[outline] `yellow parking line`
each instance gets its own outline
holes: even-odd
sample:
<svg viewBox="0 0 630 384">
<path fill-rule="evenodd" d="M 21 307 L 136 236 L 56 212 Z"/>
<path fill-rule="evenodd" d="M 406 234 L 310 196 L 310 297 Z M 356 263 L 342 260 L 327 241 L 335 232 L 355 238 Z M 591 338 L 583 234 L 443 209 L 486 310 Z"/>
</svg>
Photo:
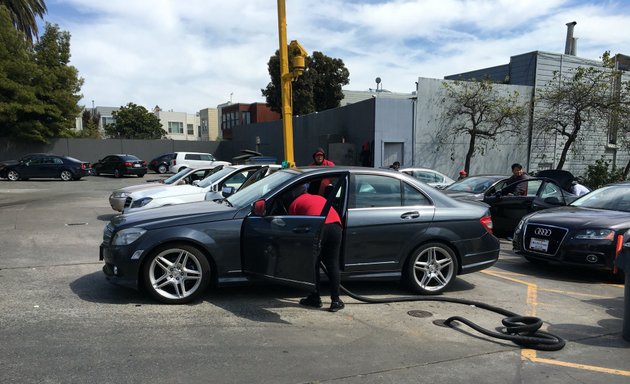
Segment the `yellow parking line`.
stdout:
<svg viewBox="0 0 630 384">
<path fill-rule="evenodd" d="M 524 360 L 528 360 L 533 362 L 559 366 L 609 374 L 625 376 L 630 376 L 630 371 L 614 369 L 596 366 L 580 364 L 555 360 L 540 358 L 537 357 L 537 351 L 530 349 L 521 349 L 521 358 Z M 536 284 L 530 283 L 517 279 L 505 276 L 500 272 L 484 270 L 483 273 L 522 284 L 527 285 L 527 316 L 535 316 L 537 303 L 537 294 L 538 288 Z M 563 291 L 555 291 L 556 292 L 565 292 Z M 554 290 L 546 290 L 553 292 Z"/>
</svg>

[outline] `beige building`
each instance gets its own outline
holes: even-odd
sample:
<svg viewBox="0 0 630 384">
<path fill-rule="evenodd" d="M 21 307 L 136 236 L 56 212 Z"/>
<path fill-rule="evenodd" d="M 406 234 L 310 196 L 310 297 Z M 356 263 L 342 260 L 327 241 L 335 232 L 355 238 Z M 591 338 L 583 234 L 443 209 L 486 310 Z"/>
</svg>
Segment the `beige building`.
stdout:
<svg viewBox="0 0 630 384">
<path fill-rule="evenodd" d="M 203 140 L 201 137 L 201 123 L 199 113 L 195 114 L 191 114 L 184 112 L 163 111 L 156 107 L 154 112 L 159 119 L 163 129 L 167 132 L 167 138 L 175 140 L 185 140 L 190 141 L 209 140 L 206 136 Z"/>
</svg>

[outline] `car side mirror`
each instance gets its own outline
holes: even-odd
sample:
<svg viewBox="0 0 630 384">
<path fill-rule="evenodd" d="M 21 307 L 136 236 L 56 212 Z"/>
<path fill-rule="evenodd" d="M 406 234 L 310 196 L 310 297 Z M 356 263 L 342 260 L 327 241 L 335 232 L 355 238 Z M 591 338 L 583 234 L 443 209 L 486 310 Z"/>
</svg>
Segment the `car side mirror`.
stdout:
<svg viewBox="0 0 630 384">
<path fill-rule="evenodd" d="M 199 180 L 194 180 L 193 182 L 192 180 L 192 185 L 197 186 L 199 184 Z"/>
<path fill-rule="evenodd" d="M 222 196 L 224 197 L 228 197 L 234 194 L 236 187 L 226 186 L 222 188 Z"/>
<path fill-rule="evenodd" d="M 266 209 L 266 203 L 264 199 L 259 199 L 253 203 L 252 214 L 256 216 L 264 216 Z"/>
</svg>

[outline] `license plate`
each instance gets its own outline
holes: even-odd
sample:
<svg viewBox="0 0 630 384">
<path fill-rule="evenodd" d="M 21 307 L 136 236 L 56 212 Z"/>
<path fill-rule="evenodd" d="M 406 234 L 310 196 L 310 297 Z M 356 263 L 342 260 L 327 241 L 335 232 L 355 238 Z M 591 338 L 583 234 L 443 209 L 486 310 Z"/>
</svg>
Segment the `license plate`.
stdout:
<svg viewBox="0 0 630 384">
<path fill-rule="evenodd" d="M 530 241 L 529 248 L 532 250 L 536 250 L 540 251 L 547 252 L 549 243 L 549 240 L 545 239 L 531 238 Z"/>
<path fill-rule="evenodd" d="M 138 168 L 142 167 L 141 166 L 140 164 L 134 164 L 133 167 Z"/>
</svg>

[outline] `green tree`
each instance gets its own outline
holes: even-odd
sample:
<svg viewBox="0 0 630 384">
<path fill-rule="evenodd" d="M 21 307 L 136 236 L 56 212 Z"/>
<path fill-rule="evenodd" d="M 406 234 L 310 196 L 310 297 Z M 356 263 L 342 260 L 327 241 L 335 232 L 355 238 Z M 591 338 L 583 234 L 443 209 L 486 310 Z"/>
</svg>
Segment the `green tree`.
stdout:
<svg viewBox="0 0 630 384">
<path fill-rule="evenodd" d="M 166 137 L 167 133 L 162 127 L 158 117 L 143 107 L 130 102 L 126 106 L 122 106 L 119 110 L 112 113 L 115 123 L 105 126 L 105 132 L 106 136 L 112 138 L 135 139 L 161 139 Z"/>
<path fill-rule="evenodd" d="M 495 142 L 505 134 L 518 135 L 522 132 L 524 118 L 529 109 L 527 103 L 519 102 L 519 93 L 515 91 L 510 93 L 503 93 L 495 89 L 495 85 L 490 80 L 476 80 L 474 81 L 464 81 L 444 82 L 443 86 L 446 91 L 448 102 L 443 115 L 445 126 L 437 135 L 437 139 L 442 143 L 452 142 L 452 137 L 468 136 L 468 148 L 465 159 L 464 170 L 469 173 L 472 158 L 482 143 Z"/>
<path fill-rule="evenodd" d="M 58 26 L 47 24 L 43 38 L 33 46 L 28 45 L 19 32 L 11 27 L 8 14 L 5 7 L 0 7 L 0 135 L 21 140 L 31 140 L 46 143 L 50 138 L 70 135 L 80 110 L 77 104 L 81 96 L 78 93 L 83 80 L 78 77 L 77 69 L 68 65 L 70 56 L 70 35 L 66 32 L 60 32 Z"/>
<path fill-rule="evenodd" d="M 6 7 L 9 12 L 11 22 L 15 29 L 23 33 L 28 42 L 32 43 L 38 34 L 38 27 L 35 19 L 38 15 L 41 19 L 46 12 L 47 14 L 47 9 L 44 0 L 0 0 L 0 6 Z"/>
<path fill-rule="evenodd" d="M 293 115 L 301 115 L 338 107 L 343 97 L 342 86 L 349 83 L 349 73 L 342 60 L 329 57 L 320 52 L 315 51 L 312 56 L 307 56 L 305 63 L 306 67 L 304 73 L 292 83 L 292 105 Z M 270 57 L 268 64 L 268 69 L 271 81 L 266 88 L 261 90 L 262 94 L 266 98 L 266 102 L 274 112 L 282 113 L 282 101 L 281 96 L 279 51 L 276 51 L 275 55 Z M 289 48 L 289 64 L 294 54 Z M 291 63 L 288 71 L 292 70 Z"/>
<path fill-rule="evenodd" d="M 68 136 L 68 133 L 74 130 L 76 123 L 76 118 L 82 110 L 78 104 L 82 96 L 79 92 L 83 83 L 83 79 L 79 78 L 78 71 L 75 67 L 69 65 L 70 57 L 70 32 L 60 31 L 58 26 L 47 23 L 42 37 L 35 45 L 35 58 L 39 71 L 34 77 L 38 97 L 45 105 L 45 110 L 39 118 L 45 122 L 46 132 L 46 137 Z"/>
<path fill-rule="evenodd" d="M 591 134 L 592 130 L 583 133 L 583 128 L 609 124 L 612 120 L 627 121 L 630 116 L 630 83 L 620 81 L 620 72 L 611 68 L 612 61 L 607 51 L 602 57 L 603 67 L 579 67 L 564 74 L 555 72 L 553 78 L 538 90 L 537 104 L 541 106 L 542 113 L 536 116 L 535 126 L 544 135 L 559 135 L 565 140 L 556 169 L 562 169 L 566 161 L 570 149 L 577 142 L 584 140 L 586 134 Z"/>
<path fill-rule="evenodd" d="M 78 137 L 90 138 L 101 139 L 101 134 L 99 130 L 99 124 L 101 117 L 100 113 L 93 110 L 88 109 L 84 109 L 81 116 L 83 129 L 78 133 Z"/>
</svg>

